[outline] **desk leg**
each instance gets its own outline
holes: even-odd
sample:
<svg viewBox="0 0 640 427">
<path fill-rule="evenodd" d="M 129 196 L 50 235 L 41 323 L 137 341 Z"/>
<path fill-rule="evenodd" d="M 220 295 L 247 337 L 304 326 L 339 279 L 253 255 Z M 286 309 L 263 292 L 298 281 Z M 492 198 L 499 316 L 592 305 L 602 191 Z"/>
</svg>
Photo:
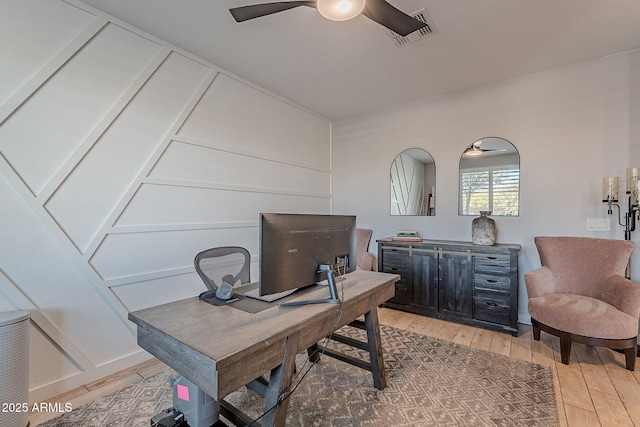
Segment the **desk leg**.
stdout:
<svg viewBox="0 0 640 427">
<path fill-rule="evenodd" d="M 281 427 L 285 426 L 287 408 L 290 400 L 286 399 L 279 404 L 279 399 L 282 394 L 291 391 L 287 389 L 293 377 L 295 368 L 295 359 L 297 352 L 298 342 L 300 333 L 298 332 L 287 338 L 283 360 L 282 364 L 272 370 L 266 394 L 265 405 L 265 412 L 274 407 L 276 408 L 267 413 L 264 417 L 262 423 L 262 427 Z"/>
<path fill-rule="evenodd" d="M 321 350 L 317 343 L 316 343 L 307 349 L 308 358 L 310 362 L 315 363 L 319 361 L 320 359 Z"/>
<path fill-rule="evenodd" d="M 370 311 L 365 314 L 365 322 L 372 373 L 373 375 L 374 387 L 380 390 L 384 389 L 386 386 L 386 377 L 384 367 L 383 355 L 381 341 L 377 309 L 377 306 L 373 297 L 370 297 Z"/>
</svg>

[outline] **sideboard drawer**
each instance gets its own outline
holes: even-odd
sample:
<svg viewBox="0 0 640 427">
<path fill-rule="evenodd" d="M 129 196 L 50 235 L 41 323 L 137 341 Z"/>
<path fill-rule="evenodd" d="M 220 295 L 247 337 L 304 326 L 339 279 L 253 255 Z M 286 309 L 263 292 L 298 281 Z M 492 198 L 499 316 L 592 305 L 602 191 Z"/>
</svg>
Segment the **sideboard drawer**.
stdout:
<svg viewBox="0 0 640 427">
<path fill-rule="evenodd" d="M 488 291 L 476 291 L 474 298 L 476 301 L 480 301 L 489 303 L 503 307 L 510 307 L 510 295 L 503 293 Z"/>
<path fill-rule="evenodd" d="M 474 318 L 478 320 L 505 325 L 510 325 L 510 307 L 504 307 L 492 301 L 483 299 L 474 299 Z"/>
<path fill-rule="evenodd" d="M 383 263 L 400 264 L 407 264 L 409 257 L 409 251 L 404 249 L 391 249 L 385 248 L 383 254 Z"/>
<path fill-rule="evenodd" d="M 500 291 L 504 291 L 509 292 L 511 285 L 511 281 L 509 276 L 501 276 L 484 274 L 480 274 L 476 273 L 474 276 L 474 289 L 487 289 Z"/>
<path fill-rule="evenodd" d="M 405 280 L 408 276 L 408 269 L 407 265 L 397 264 L 392 264 L 385 262 L 384 261 L 382 271 L 386 273 L 397 274 L 399 274 Z"/>
<path fill-rule="evenodd" d="M 474 264 L 475 272 L 490 275 L 500 275 L 509 276 L 511 263 L 509 257 L 499 257 L 483 255 L 475 255 L 474 260 L 475 258 Z"/>
</svg>

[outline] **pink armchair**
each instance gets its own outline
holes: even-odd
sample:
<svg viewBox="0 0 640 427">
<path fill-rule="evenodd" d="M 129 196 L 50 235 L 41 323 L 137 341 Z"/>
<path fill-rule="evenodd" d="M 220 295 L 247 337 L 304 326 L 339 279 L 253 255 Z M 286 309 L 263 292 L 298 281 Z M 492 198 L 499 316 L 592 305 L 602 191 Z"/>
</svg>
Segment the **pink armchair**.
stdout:
<svg viewBox="0 0 640 427">
<path fill-rule="evenodd" d="M 524 275 L 528 296 L 528 307 L 532 320 L 534 339 L 540 340 L 540 331 L 544 331 L 560 338 L 561 357 L 563 364 L 569 364 L 572 342 L 624 350 L 627 369 L 634 371 L 637 352 L 638 323 L 640 316 L 640 285 L 625 278 L 624 274 L 634 243 L 629 241 L 576 237 L 535 237 L 535 241 L 540 257 L 542 267 Z"/>
</svg>

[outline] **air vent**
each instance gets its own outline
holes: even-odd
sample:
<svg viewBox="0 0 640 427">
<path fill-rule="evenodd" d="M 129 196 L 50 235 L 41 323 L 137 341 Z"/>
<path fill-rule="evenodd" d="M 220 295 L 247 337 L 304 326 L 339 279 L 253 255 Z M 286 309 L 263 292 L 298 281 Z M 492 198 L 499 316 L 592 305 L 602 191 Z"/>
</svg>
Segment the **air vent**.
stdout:
<svg viewBox="0 0 640 427">
<path fill-rule="evenodd" d="M 431 19 L 424 8 L 418 11 L 409 15 L 426 24 L 426 26 L 405 36 L 402 36 L 390 30 L 388 30 L 397 46 L 402 47 L 431 35 L 435 35 L 435 27 Z"/>
</svg>

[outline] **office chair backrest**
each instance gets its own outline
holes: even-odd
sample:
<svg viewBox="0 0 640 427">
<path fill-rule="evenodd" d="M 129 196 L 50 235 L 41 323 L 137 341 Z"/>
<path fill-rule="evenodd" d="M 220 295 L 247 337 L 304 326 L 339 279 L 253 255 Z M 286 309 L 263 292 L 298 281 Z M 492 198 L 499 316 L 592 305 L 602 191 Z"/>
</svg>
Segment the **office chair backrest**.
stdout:
<svg viewBox="0 0 640 427">
<path fill-rule="evenodd" d="M 194 264 L 196 271 L 203 281 L 208 289 L 215 291 L 220 283 L 225 282 L 233 286 L 238 282 L 244 284 L 250 282 L 250 268 L 251 258 L 249 253 L 245 248 L 234 246 L 228 246 L 224 247 L 218 247 L 205 250 L 197 254 L 194 260 Z M 230 269 L 233 272 L 238 271 L 238 274 L 229 274 Z"/>
</svg>

